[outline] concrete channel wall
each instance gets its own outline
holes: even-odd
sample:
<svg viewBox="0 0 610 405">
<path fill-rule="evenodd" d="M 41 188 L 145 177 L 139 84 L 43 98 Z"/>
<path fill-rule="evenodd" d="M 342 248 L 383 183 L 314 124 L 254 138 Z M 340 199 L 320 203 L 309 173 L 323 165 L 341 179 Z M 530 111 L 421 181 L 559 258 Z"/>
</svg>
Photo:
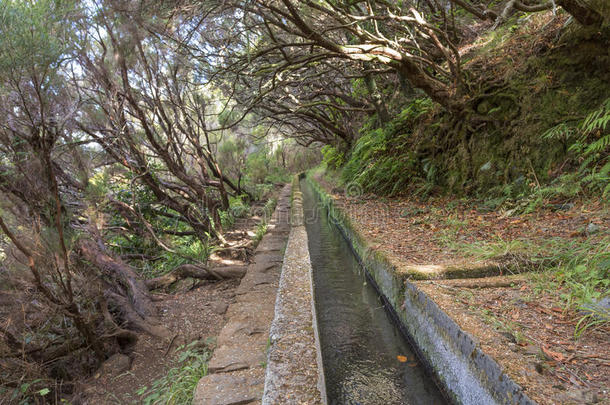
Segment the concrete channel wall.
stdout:
<svg viewBox="0 0 610 405">
<path fill-rule="evenodd" d="M 302 200 L 298 177 L 294 177 L 292 188 L 291 217 L 291 228 L 285 252 L 275 307 L 275 313 L 270 331 L 265 383 L 262 403 L 267 405 L 286 404 L 326 404 L 325 385 L 313 295 L 312 269 L 308 249 L 308 238 L 304 224 Z"/>
<path fill-rule="evenodd" d="M 529 405 L 534 403 L 517 384 L 512 381 L 495 361 L 481 350 L 475 338 L 466 333 L 425 294 L 408 280 L 408 276 L 396 270 L 395 266 L 379 251 L 370 247 L 362 236 L 357 232 L 344 212 L 334 205 L 334 200 L 312 179 L 307 177 L 306 181 L 315 191 L 320 203 L 327 208 L 333 222 L 349 243 L 371 282 L 379 292 L 401 330 L 414 347 L 419 356 L 450 400 L 455 403 L 476 405 L 499 404 Z"/>
</svg>

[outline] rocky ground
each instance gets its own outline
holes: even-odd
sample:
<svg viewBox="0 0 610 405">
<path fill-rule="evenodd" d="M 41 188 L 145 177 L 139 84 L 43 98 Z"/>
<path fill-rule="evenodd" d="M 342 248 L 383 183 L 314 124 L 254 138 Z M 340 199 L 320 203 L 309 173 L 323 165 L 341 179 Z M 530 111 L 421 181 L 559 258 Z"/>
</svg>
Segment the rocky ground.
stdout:
<svg viewBox="0 0 610 405">
<path fill-rule="evenodd" d="M 229 280 L 206 284 L 193 290 L 169 295 L 159 295 L 157 304 L 161 315 L 160 318 L 171 331 L 175 332 L 175 338 L 170 342 L 144 335 L 138 341 L 134 349 L 129 354 L 117 354 L 110 358 L 92 378 L 81 383 L 80 394 L 72 402 L 92 405 L 103 404 L 138 404 L 147 394 L 137 392 L 167 374 L 169 369 L 179 364 L 176 349 L 192 342 L 199 341 L 203 342 L 212 340 L 218 334 L 224 322 L 224 316 L 229 303 L 235 298 L 235 291 L 239 281 Z"/>
</svg>

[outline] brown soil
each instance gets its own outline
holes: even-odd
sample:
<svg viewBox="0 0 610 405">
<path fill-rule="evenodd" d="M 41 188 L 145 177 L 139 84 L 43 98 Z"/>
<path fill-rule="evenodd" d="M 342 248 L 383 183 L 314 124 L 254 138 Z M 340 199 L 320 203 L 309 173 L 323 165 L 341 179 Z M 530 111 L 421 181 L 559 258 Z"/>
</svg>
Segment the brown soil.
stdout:
<svg viewBox="0 0 610 405">
<path fill-rule="evenodd" d="M 536 274 L 529 273 L 516 276 L 512 275 L 474 279 L 419 281 L 415 283 L 464 329 L 480 341 L 482 349 L 497 360 L 506 371 L 525 391 L 533 400 L 542 404 L 610 403 L 610 327 L 608 323 L 590 328 L 579 338 L 575 337 L 576 325 L 583 315 L 575 311 L 566 310 L 560 296 L 563 290 L 551 291 L 537 288 Z M 370 245 L 406 265 L 434 264 L 457 265 L 470 261 L 459 250 L 448 248 L 447 238 L 458 244 L 470 244 L 478 242 L 509 241 L 518 239 L 528 244 L 539 244 L 550 238 L 562 238 L 578 241 L 587 237 L 585 230 L 590 223 L 596 224 L 601 231 L 595 237 L 604 238 L 610 234 L 610 214 L 602 202 L 586 205 L 578 203 L 566 210 L 544 210 L 518 217 L 504 216 L 497 212 L 481 212 L 466 202 L 447 199 L 437 199 L 424 202 L 407 198 L 381 198 L 377 196 L 347 196 L 325 179 L 316 178 L 350 217 L 355 228 L 370 241 Z"/>
<path fill-rule="evenodd" d="M 176 365 L 175 349 L 181 345 L 216 336 L 224 323 L 224 316 L 213 309 L 219 303 L 230 303 L 234 296 L 234 291 L 239 283 L 238 279 L 206 284 L 193 290 L 171 295 L 156 294 L 161 321 L 177 335 L 171 343 L 145 335 L 141 336 L 132 352 L 128 354 L 132 361 L 130 371 L 109 370 L 104 374 L 99 373 L 83 383 L 79 395 L 82 404 L 126 404 L 139 403 L 140 398 L 135 392 L 142 387 L 150 386 L 152 382 L 164 376 L 168 369 Z"/>
<path fill-rule="evenodd" d="M 155 293 L 154 296 L 161 322 L 174 334 L 172 339 L 165 340 L 145 335 L 141 335 L 134 347 L 127 353 L 131 363 L 128 371 L 112 367 L 103 367 L 93 376 L 77 385 L 77 393 L 71 402 L 91 405 L 106 404 L 139 404 L 143 398 L 136 392 L 143 387 L 150 387 L 153 382 L 166 375 L 169 369 L 178 365 L 177 348 L 195 341 L 214 341 L 225 323 L 225 313 L 228 305 L 234 301 L 240 280 L 229 280 L 214 282 L 188 279 L 177 282 L 172 293 Z M 255 216 L 247 219 L 238 219 L 232 230 L 224 235 L 231 246 L 244 245 L 251 240 L 260 217 Z M 209 265 L 247 265 L 254 248 L 251 242 L 246 250 L 239 250 L 222 254 L 212 254 Z M 258 212 L 254 206 L 253 212 Z"/>
</svg>

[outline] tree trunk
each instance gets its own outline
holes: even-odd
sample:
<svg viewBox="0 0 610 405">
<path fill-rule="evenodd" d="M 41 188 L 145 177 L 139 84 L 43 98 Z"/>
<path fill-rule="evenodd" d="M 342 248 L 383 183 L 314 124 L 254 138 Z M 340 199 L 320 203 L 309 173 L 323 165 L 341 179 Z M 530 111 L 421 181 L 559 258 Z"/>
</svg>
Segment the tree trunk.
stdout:
<svg viewBox="0 0 610 405">
<path fill-rule="evenodd" d="M 451 88 L 447 85 L 439 81 L 433 79 L 427 76 L 418 65 L 411 61 L 407 60 L 395 62 L 394 66 L 399 74 L 405 79 L 410 82 L 412 86 L 423 91 L 434 101 L 438 103 L 453 113 L 459 113 L 464 107 L 464 102 L 456 94 L 452 94 Z"/>
<path fill-rule="evenodd" d="M 379 125 L 380 127 L 391 120 L 388 111 L 380 93 L 377 86 L 376 82 L 374 78 L 370 73 L 365 76 L 365 81 L 375 109 L 377 113 Z"/>
<path fill-rule="evenodd" d="M 107 275 L 111 277 L 120 285 L 127 290 L 126 292 L 132 302 L 134 310 L 143 317 L 152 316 L 156 315 L 156 309 L 150 298 L 146 285 L 133 268 L 119 259 L 110 256 L 91 240 L 85 239 L 80 241 L 80 250 L 84 257 Z"/>
<path fill-rule="evenodd" d="M 590 7 L 587 3 L 582 0 L 558 0 L 557 3 L 563 8 L 571 15 L 581 24 L 587 26 L 600 26 L 604 19 L 602 15 L 595 10 Z"/>
</svg>

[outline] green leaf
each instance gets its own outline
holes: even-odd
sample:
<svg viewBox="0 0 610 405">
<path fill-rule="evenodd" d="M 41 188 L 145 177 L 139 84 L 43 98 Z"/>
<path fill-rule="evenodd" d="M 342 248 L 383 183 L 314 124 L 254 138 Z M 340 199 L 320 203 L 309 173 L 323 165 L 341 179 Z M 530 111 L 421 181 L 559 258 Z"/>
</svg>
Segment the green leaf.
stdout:
<svg viewBox="0 0 610 405">
<path fill-rule="evenodd" d="M 50 390 L 48 388 L 44 388 L 38 391 L 38 395 L 45 396 L 50 393 Z"/>
</svg>

